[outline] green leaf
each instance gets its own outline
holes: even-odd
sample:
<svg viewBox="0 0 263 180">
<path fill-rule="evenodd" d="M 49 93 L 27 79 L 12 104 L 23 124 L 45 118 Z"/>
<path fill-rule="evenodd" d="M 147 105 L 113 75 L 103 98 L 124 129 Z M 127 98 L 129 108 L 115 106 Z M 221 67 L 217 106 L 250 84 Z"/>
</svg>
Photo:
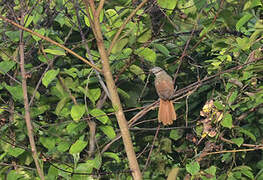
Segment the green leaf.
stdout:
<svg viewBox="0 0 263 180">
<path fill-rule="evenodd" d="M 152 50 L 148 48 L 147 48 L 142 47 L 138 49 L 135 51 L 135 55 L 136 54 L 141 57 L 148 61 L 152 62 L 153 64 L 156 60 L 156 53 Z"/>
<path fill-rule="evenodd" d="M 200 32 L 199 37 L 203 37 L 201 36 L 205 35 L 215 28 L 215 24 L 210 24 L 209 26 L 202 28 L 204 29 Z"/>
<path fill-rule="evenodd" d="M 103 156 L 111 158 L 115 160 L 116 160 L 117 163 L 120 163 L 121 161 L 119 157 L 116 153 L 109 152 L 105 152 L 104 154 L 103 152 Z"/>
<path fill-rule="evenodd" d="M 131 65 L 129 69 L 130 69 L 130 71 L 137 75 L 138 77 L 139 75 L 139 77 L 143 82 L 145 80 L 146 76 L 144 72 L 139 66 L 135 65 Z"/>
<path fill-rule="evenodd" d="M 79 153 L 86 147 L 88 143 L 82 140 L 78 140 L 72 145 L 71 146 L 69 152 L 71 154 L 75 154 Z"/>
<path fill-rule="evenodd" d="M 248 50 L 249 49 L 251 45 L 249 41 L 249 38 L 247 37 L 242 38 L 238 37 L 237 39 L 236 37 L 236 40 L 238 44 L 239 47 L 243 50 Z"/>
<path fill-rule="evenodd" d="M 233 92 L 232 92 L 228 100 L 229 105 L 230 104 L 234 103 L 234 102 L 236 99 L 238 95 L 238 91 L 236 90 Z"/>
<path fill-rule="evenodd" d="M 253 173 L 251 171 L 245 170 L 243 170 L 240 172 L 252 180 L 254 180 L 255 179 Z"/>
<path fill-rule="evenodd" d="M 151 30 L 148 30 L 139 35 L 139 39 L 138 37 L 137 42 L 141 43 L 145 43 L 146 42 L 152 37 L 152 33 Z"/>
<path fill-rule="evenodd" d="M 79 72 L 77 68 L 71 68 L 69 69 L 64 69 L 65 73 L 69 75 L 74 78 L 76 78 L 77 77 Z"/>
<path fill-rule="evenodd" d="M 94 159 L 94 161 L 93 159 L 94 163 L 93 167 L 98 170 L 101 166 L 102 162 L 102 159 L 100 154 L 97 154 Z"/>
<path fill-rule="evenodd" d="M 42 114 L 51 108 L 50 107 L 49 105 L 41 105 L 43 106 L 33 107 L 30 109 L 30 113 L 31 117 L 36 117 L 41 114 Z"/>
<path fill-rule="evenodd" d="M 57 56 L 61 55 L 65 56 L 66 55 L 64 49 L 44 49 L 44 52 L 49 53 L 55 55 L 59 55 Z"/>
<path fill-rule="evenodd" d="M 120 96 L 126 99 L 130 99 L 130 95 L 126 92 L 123 90 L 119 88 L 117 88 L 118 94 L 120 94 Z"/>
<path fill-rule="evenodd" d="M 244 134 L 250 138 L 255 142 L 256 142 L 256 138 L 254 134 L 253 134 L 249 131 L 245 129 L 239 127 L 238 130 L 239 132 Z"/>
<path fill-rule="evenodd" d="M 112 126 L 100 126 L 99 129 L 104 132 L 105 136 L 106 134 L 108 138 L 113 139 L 116 137 L 116 134 Z"/>
<path fill-rule="evenodd" d="M 239 147 L 243 144 L 244 140 L 243 138 L 232 138 L 234 139 L 230 139 Z"/>
<path fill-rule="evenodd" d="M 93 169 L 93 164 L 91 164 L 89 160 L 85 163 L 79 163 L 77 167 L 74 171 L 74 172 L 79 173 L 91 173 Z M 75 180 L 83 178 L 83 175 L 76 175 L 72 176 L 76 178 L 73 179 L 77 179 Z M 71 179 L 70 177 L 69 179 Z"/>
<path fill-rule="evenodd" d="M 249 2 L 248 0 L 244 6 L 243 10 L 245 10 L 253 8 L 257 6 L 262 6 L 262 4 L 261 0 L 249 0 Z"/>
<path fill-rule="evenodd" d="M 221 111 L 224 110 L 225 107 L 224 107 L 220 101 L 216 100 L 215 102 L 214 100 L 214 104 L 216 108 L 217 109 Z"/>
<path fill-rule="evenodd" d="M 65 142 L 63 141 L 59 143 L 57 147 L 57 150 L 61 152 L 65 152 L 69 149 L 70 145 L 68 142 Z"/>
<path fill-rule="evenodd" d="M 183 131 L 179 129 L 175 129 L 171 130 L 170 134 L 170 138 L 176 141 L 176 140 L 180 139 L 183 135 Z"/>
<path fill-rule="evenodd" d="M 0 62 L 0 73 L 5 74 L 13 68 L 16 64 L 16 62 L 12 61 L 4 61 Z"/>
<path fill-rule="evenodd" d="M 15 101 L 22 101 L 23 99 L 23 91 L 21 86 L 20 85 L 14 86 L 9 86 L 5 84 L 4 86 L 12 96 L 13 97 Z"/>
<path fill-rule="evenodd" d="M 163 45 L 161 44 L 156 44 L 158 43 L 154 44 L 154 47 L 166 56 L 168 57 L 169 55 L 170 57 L 169 53 L 170 53 L 168 49 Z"/>
<path fill-rule="evenodd" d="M 186 165 L 186 169 L 188 173 L 189 172 L 191 175 L 195 175 L 198 174 L 199 170 L 200 172 L 200 167 L 198 162 L 194 161 L 196 162 L 192 162 Z"/>
<path fill-rule="evenodd" d="M 101 167 L 101 161 L 102 163 L 101 157 L 102 156 L 98 155 L 93 159 L 87 160 L 86 163 L 80 164 L 78 166 L 76 171 L 74 172 L 83 172 L 87 173 L 87 172 L 91 173 L 93 169 L 93 168 L 98 169 Z M 83 176 L 76 178 L 79 179 Z"/>
<path fill-rule="evenodd" d="M 207 173 L 214 176 L 216 175 L 216 166 L 212 166 L 207 169 L 204 171 Z"/>
<path fill-rule="evenodd" d="M 5 33 L 8 37 L 9 38 L 13 41 L 15 42 L 19 42 L 20 36 L 20 32 L 18 31 L 6 31 Z"/>
<path fill-rule="evenodd" d="M 224 127 L 231 129 L 233 127 L 232 124 L 232 118 L 231 114 L 228 113 L 226 114 L 225 115 L 222 121 L 221 120 L 221 125 Z"/>
<path fill-rule="evenodd" d="M 56 115 L 60 115 L 61 110 L 62 110 L 65 105 L 70 99 L 69 97 L 65 97 L 59 101 L 56 107 L 55 112 Z"/>
<path fill-rule="evenodd" d="M 84 114 L 86 110 L 85 105 L 84 105 L 76 104 L 78 105 L 73 105 L 71 109 L 71 113 L 70 113 L 73 120 L 77 122 L 81 119 Z"/>
<path fill-rule="evenodd" d="M 66 128 L 67 132 L 67 133 L 71 134 L 75 133 L 77 128 L 78 128 L 79 123 L 72 122 L 68 124 Z"/>
<path fill-rule="evenodd" d="M 54 20 L 60 24 L 60 27 L 62 27 L 66 22 L 65 16 L 61 13 L 58 13 L 58 14 L 55 18 Z"/>
<path fill-rule="evenodd" d="M 123 48 L 127 45 L 128 41 L 129 41 L 128 38 L 123 38 L 125 39 L 118 40 L 114 46 L 113 47 L 111 52 L 114 54 L 119 53 L 121 53 Z"/>
<path fill-rule="evenodd" d="M 90 27 L 90 23 L 89 19 L 87 15 L 85 15 L 84 18 L 85 24 L 89 27 Z M 100 11 L 99 20 L 100 24 L 103 20 L 104 16 L 104 11 L 102 11 L 104 10 Z M 89 9 L 89 13 L 91 17 L 92 21 L 93 19 L 93 15 L 90 8 Z"/>
<path fill-rule="evenodd" d="M 245 13 L 245 15 L 241 18 L 240 18 L 236 24 L 236 30 L 239 31 L 240 31 L 240 28 L 253 17 L 253 15 L 249 13 Z"/>
<path fill-rule="evenodd" d="M 51 137 L 40 137 L 40 139 L 39 140 L 42 145 L 49 150 L 51 150 L 55 147 L 55 143 L 56 143 L 55 139 Z"/>
<path fill-rule="evenodd" d="M 18 157 L 20 155 L 24 152 L 25 152 L 25 150 L 17 147 L 13 148 L 11 148 L 8 150 L 8 154 L 14 157 Z"/>
<path fill-rule="evenodd" d="M 58 74 L 60 70 L 58 69 L 56 70 L 50 70 L 46 72 L 42 80 L 42 84 L 46 87 L 48 87 L 49 84 L 55 79 Z"/>
<path fill-rule="evenodd" d="M 118 19 L 119 17 L 118 13 L 113 9 L 107 9 L 105 12 L 105 16 L 106 16 L 108 20 L 110 25 L 116 28 L 121 26 L 122 22 L 121 19 Z M 112 35 L 115 33 L 113 32 L 112 32 L 113 34 Z"/>
<path fill-rule="evenodd" d="M 252 171 L 251 167 L 244 165 L 240 166 L 238 166 L 234 168 L 233 167 L 233 171 L 238 172 L 240 172 L 251 179 L 254 179 L 254 176 L 252 172 L 250 171 Z"/>
<path fill-rule="evenodd" d="M 35 30 L 35 32 L 44 36 L 46 34 L 46 30 L 44 28 L 40 28 L 40 29 Z M 41 38 L 37 36 L 33 35 L 32 37 L 37 41 L 41 40 Z"/>
<path fill-rule="evenodd" d="M 99 98 L 101 95 L 101 89 L 99 88 L 93 88 L 95 89 L 90 89 L 88 90 L 88 94 L 87 95 L 88 97 L 92 102 L 94 105 L 95 103 Z"/>
<path fill-rule="evenodd" d="M 26 15 L 25 15 L 24 19 L 24 23 L 25 23 L 24 27 L 28 27 L 30 25 L 34 18 L 35 17 L 28 14 Z"/>
<path fill-rule="evenodd" d="M 15 170 L 11 170 L 7 172 L 8 174 L 6 180 L 14 180 L 26 178 L 21 174 L 19 174 L 19 171 Z"/>
<path fill-rule="evenodd" d="M 169 10 L 173 10 L 175 7 L 177 3 L 177 0 L 157 0 L 157 2 L 161 8 L 168 9 Z"/>
<path fill-rule="evenodd" d="M 100 109 L 96 109 L 96 108 L 92 110 L 89 112 L 89 113 L 94 117 L 104 124 L 106 124 L 109 120 L 109 119 L 106 113 Z"/>
</svg>

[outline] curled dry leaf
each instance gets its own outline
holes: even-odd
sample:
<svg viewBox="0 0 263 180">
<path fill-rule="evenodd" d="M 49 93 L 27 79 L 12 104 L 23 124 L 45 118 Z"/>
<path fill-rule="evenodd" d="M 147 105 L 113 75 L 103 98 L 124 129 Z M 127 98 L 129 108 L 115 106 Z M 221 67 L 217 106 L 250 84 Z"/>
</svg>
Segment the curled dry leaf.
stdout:
<svg viewBox="0 0 263 180">
<path fill-rule="evenodd" d="M 215 105 L 213 100 L 210 100 L 206 102 L 202 109 L 202 111 L 200 111 L 200 115 L 207 118 L 203 119 L 205 120 L 200 121 L 203 125 L 203 129 L 202 136 L 203 138 L 207 135 L 211 137 L 215 137 L 217 133 L 216 129 L 212 127 L 212 123 L 216 123 L 221 121 L 223 117 L 223 112 L 216 109 Z"/>
</svg>

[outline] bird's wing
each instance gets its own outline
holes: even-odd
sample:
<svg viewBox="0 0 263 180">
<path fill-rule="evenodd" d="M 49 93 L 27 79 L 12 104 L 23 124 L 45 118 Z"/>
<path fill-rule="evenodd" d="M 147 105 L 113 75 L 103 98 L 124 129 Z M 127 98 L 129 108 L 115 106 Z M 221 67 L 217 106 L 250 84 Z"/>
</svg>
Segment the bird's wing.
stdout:
<svg viewBox="0 0 263 180">
<path fill-rule="evenodd" d="M 174 93 L 174 88 L 173 81 L 169 80 L 159 79 L 157 78 L 155 81 L 155 87 L 158 94 L 160 98 L 164 99 L 165 100 L 169 100 Z"/>
</svg>

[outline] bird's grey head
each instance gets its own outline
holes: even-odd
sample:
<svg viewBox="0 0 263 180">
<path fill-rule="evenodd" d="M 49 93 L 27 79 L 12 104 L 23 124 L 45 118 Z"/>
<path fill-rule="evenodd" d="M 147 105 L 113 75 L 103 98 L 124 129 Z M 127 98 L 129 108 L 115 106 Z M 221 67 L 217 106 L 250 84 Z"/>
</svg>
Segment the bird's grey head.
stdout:
<svg viewBox="0 0 263 180">
<path fill-rule="evenodd" d="M 151 69 L 150 68 L 150 72 L 151 72 L 156 75 L 164 71 L 163 70 L 163 69 L 159 67 L 155 67 Z"/>
</svg>

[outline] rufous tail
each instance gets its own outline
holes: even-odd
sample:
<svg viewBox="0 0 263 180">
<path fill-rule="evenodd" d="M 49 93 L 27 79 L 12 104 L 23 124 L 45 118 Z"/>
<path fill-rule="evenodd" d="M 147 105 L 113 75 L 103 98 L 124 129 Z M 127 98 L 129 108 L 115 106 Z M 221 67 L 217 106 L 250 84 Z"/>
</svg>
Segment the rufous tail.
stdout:
<svg viewBox="0 0 263 180">
<path fill-rule="evenodd" d="M 160 99 L 160 105 L 158 114 L 158 118 L 159 122 L 162 122 L 164 126 L 165 125 L 170 125 L 172 124 L 175 119 L 176 121 L 176 113 L 174 109 L 174 107 L 172 101 Z"/>
</svg>

